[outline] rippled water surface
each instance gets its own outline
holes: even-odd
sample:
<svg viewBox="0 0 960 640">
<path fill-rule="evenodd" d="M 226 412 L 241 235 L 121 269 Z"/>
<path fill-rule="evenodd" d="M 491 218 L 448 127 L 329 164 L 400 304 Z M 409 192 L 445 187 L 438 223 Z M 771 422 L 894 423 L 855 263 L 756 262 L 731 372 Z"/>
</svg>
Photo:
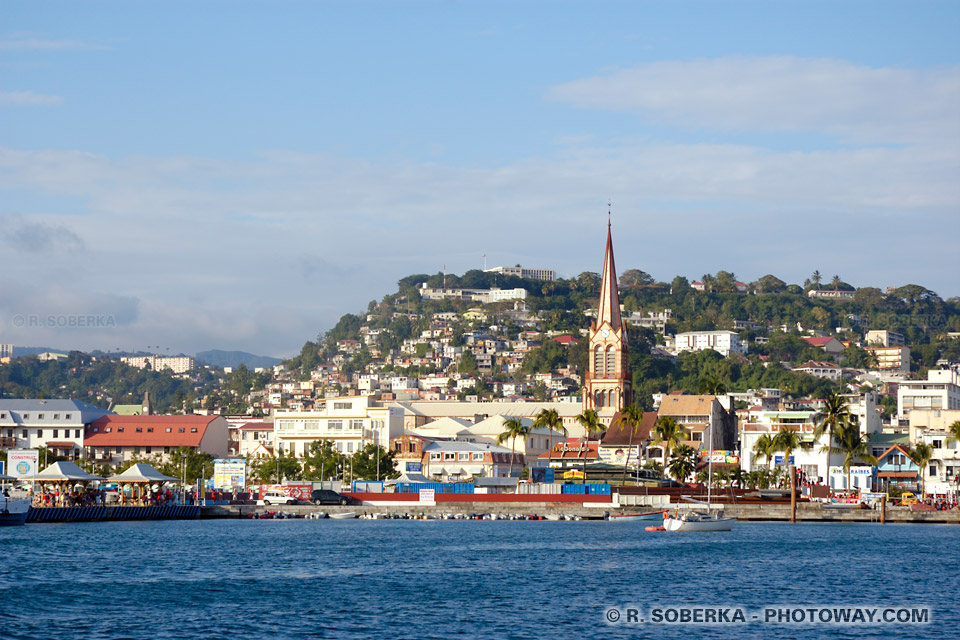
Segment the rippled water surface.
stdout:
<svg viewBox="0 0 960 640">
<path fill-rule="evenodd" d="M 912 525 L 739 523 L 730 533 L 672 534 L 644 531 L 642 523 L 548 522 L 239 520 L 138 523 L 38 524 L 0 529 L 0 638 L 60 639 L 163 638 L 563 638 L 960 638 L 960 526 Z M 603 620 L 609 607 L 738 606 L 752 612 L 771 605 L 849 605 L 929 605 L 933 622 L 920 626 L 804 626 L 751 623 L 737 626 L 608 625 Z"/>
</svg>

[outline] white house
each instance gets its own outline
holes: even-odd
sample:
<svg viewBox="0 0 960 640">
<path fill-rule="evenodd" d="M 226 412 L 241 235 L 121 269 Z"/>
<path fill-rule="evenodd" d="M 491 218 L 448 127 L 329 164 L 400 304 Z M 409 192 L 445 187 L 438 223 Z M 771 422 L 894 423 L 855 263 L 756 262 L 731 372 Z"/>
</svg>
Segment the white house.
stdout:
<svg viewBox="0 0 960 640">
<path fill-rule="evenodd" d="M 342 396 L 325 399 L 312 411 L 276 411 L 274 417 L 274 439 L 277 450 L 299 457 L 308 452 L 312 441 L 331 440 L 338 452 L 349 455 L 372 443 L 387 447 L 390 439 L 400 434 L 403 429 L 403 413 L 399 409 L 382 405 L 370 396 Z"/>
</svg>

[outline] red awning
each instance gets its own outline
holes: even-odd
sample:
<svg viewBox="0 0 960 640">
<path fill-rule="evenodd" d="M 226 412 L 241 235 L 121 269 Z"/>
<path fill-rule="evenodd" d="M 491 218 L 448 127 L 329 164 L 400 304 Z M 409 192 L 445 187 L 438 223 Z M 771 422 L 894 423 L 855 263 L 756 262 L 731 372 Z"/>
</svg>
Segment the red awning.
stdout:
<svg viewBox="0 0 960 640">
<path fill-rule="evenodd" d="M 918 476 L 917 472 L 879 472 L 878 475 L 879 478 L 910 478 L 912 479 Z"/>
<path fill-rule="evenodd" d="M 52 441 L 45 444 L 47 448 L 61 449 L 65 449 L 67 448 L 72 449 L 79 446 L 75 442 L 69 441 Z"/>
</svg>

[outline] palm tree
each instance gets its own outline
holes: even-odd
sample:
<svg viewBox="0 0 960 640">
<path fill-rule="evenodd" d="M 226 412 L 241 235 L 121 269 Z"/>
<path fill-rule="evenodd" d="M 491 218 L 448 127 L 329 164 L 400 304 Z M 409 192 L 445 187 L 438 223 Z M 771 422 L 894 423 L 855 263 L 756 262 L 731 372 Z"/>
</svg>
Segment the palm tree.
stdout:
<svg viewBox="0 0 960 640">
<path fill-rule="evenodd" d="M 762 434 L 754 444 L 752 450 L 755 456 L 755 459 L 763 457 L 768 466 L 772 458 L 774 443 L 773 437 L 769 434 Z"/>
<path fill-rule="evenodd" d="M 820 440 L 824 434 L 828 434 L 827 443 L 820 449 L 827 454 L 824 479 L 829 485 L 829 465 L 831 448 L 833 444 L 834 436 L 851 417 L 846 401 L 840 394 L 833 392 L 826 399 L 823 408 L 814 416 L 814 420 L 818 422 L 813 433 L 814 442 Z"/>
<path fill-rule="evenodd" d="M 829 451 L 844 456 L 843 467 L 846 477 L 846 486 L 849 492 L 852 488 L 850 478 L 850 468 L 857 459 L 872 465 L 877 464 L 877 459 L 871 455 L 868 441 L 861 433 L 856 423 L 846 421 L 840 424 L 840 428 L 834 435 L 837 446 L 830 446 Z"/>
<path fill-rule="evenodd" d="M 932 446 L 926 443 L 921 442 L 916 445 L 911 453 L 911 457 L 919 467 L 920 471 L 920 496 L 923 497 L 925 485 L 924 475 L 924 471 L 927 465 L 932 458 L 934 451 Z"/>
<path fill-rule="evenodd" d="M 689 475 L 695 470 L 696 464 L 697 452 L 691 447 L 687 445 L 681 444 L 676 447 L 668 464 L 669 472 L 680 482 L 684 482 Z"/>
<path fill-rule="evenodd" d="M 565 437 L 567 434 L 567 429 L 563 424 L 563 420 L 559 415 L 556 409 L 542 409 L 534 418 L 532 428 L 545 428 L 549 430 L 548 436 L 551 450 L 553 445 L 552 439 L 554 431 L 562 433 Z"/>
<path fill-rule="evenodd" d="M 643 409 L 638 405 L 634 403 L 626 407 L 620 412 L 612 426 L 618 426 L 622 431 L 625 427 L 630 429 L 627 454 L 625 458 L 622 483 L 626 484 L 626 476 L 632 445 L 633 436 L 636 434 L 643 419 Z"/>
<path fill-rule="evenodd" d="M 700 394 L 713 395 L 723 395 L 728 391 L 722 379 L 716 373 L 710 373 L 700 378 L 698 385 L 698 391 Z"/>
<path fill-rule="evenodd" d="M 838 290 L 839 286 L 842 282 L 842 281 L 839 275 L 834 275 L 832 278 L 831 282 L 831 286 L 832 286 L 834 290 Z"/>
<path fill-rule="evenodd" d="M 735 484 L 739 488 L 743 488 L 748 477 L 748 473 L 743 471 L 742 466 L 738 466 L 733 468 L 730 472 L 730 476 L 731 482 Z"/>
<path fill-rule="evenodd" d="M 947 427 L 947 430 L 950 437 L 954 442 L 954 447 L 960 449 L 960 420 L 957 420 Z"/>
<path fill-rule="evenodd" d="M 773 437 L 773 443 L 772 452 L 784 452 L 784 468 L 789 470 L 790 464 L 790 458 L 793 452 L 798 449 L 804 450 L 810 449 L 812 445 L 804 441 L 800 433 L 797 429 L 787 428 L 781 428 L 779 432 Z"/>
<path fill-rule="evenodd" d="M 592 409 L 587 409 L 575 417 L 575 420 L 583 427 L 584 435 L 581 441 L 586 444 L 589 441 L 591 434 L 603 431 L 604 427 L 600 422 L 597 411 Z M 584 484 L 586 483 L 586 465 L 587 459 L 586 452 L 584 452 L 583 464 Z"/>
<path fill-rule="evenodd" d="M 504 419 L 503 424 L 504 431 L 498 435 L 496 440 L 497 444 L 502 444 L 508 440 L 511 440 L 511 457 L 509 466 L 508 477 L 512 477 L 512 470 L 515 453 L 515 447 L 517 438 L 525 440 L 531 430 L 531 426 L 524 423 L 522 419 L 518 417 L 513 417 Z"/>
<path fill-rule="evenodd" d="M 820 284 L 822 281 L 822 277 L 819 270 L 815 270 L 811 277 L 811 281 L 816 285 L 818 290 L 820 288 Z"/>
<path fill-rule="evenodd" d="M 664 449 L 664 460 L 665 464 L 669 460 L 671 448 L 680 444 L 685 439 L 686 433 L 674 417 L 669 416 L 663 416 L 658 418 L 654 430 L 655 438 L 651 444 L 656 445 L 663 445 Z"/>
</svg>

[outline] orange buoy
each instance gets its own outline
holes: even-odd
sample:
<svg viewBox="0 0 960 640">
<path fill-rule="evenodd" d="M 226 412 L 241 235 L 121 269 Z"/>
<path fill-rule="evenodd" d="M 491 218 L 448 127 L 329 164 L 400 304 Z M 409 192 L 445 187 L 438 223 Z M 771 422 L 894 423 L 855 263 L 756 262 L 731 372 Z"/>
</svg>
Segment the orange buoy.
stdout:
<svg viewBox="0 0 960 640">
<path fill-rule="evenodd" d="M 647 526 L 646 528 L 645 526 L 645 531 L 665 531 L 665 528 L 662 526 Z"/>
</svg>

